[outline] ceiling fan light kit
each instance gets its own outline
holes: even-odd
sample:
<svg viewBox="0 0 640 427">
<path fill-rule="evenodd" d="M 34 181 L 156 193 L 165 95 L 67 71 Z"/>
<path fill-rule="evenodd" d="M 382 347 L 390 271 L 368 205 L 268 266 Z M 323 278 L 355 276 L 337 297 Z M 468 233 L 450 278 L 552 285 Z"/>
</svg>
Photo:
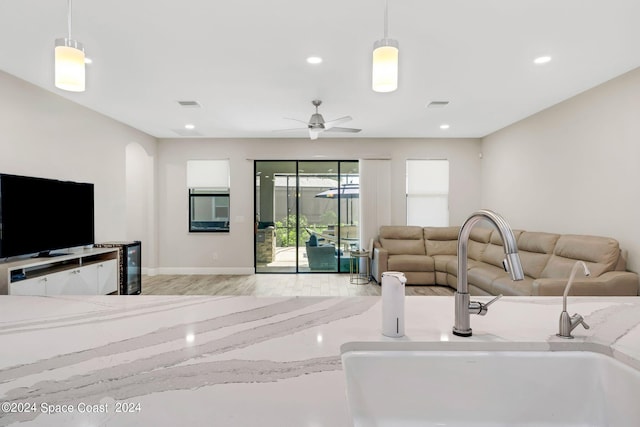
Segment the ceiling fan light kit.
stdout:
<svg viewBox="0 0 640 427">
<path fill-rule="evenodd" d="M 394 39 L 388 38 L 388 6 L 385 0 L 384 29 L 384 38 L 375 42 L 372 58 L 372 89 L 376 92 L 391 92 L 397 90 L 398 84 L 399 42 Z"/>
<path fill-rule="evenodd" d="M 64 38 L 59 38 L 55 40 L 55 53 L 54 82 L 56 87 L 63 90 L 75 92 L 81 92 L 85 91 L 85 56 L 83 44 L 71 38 L 71 17 L 72 1 L 68 0 L 68 37 Z"/>
</svg>

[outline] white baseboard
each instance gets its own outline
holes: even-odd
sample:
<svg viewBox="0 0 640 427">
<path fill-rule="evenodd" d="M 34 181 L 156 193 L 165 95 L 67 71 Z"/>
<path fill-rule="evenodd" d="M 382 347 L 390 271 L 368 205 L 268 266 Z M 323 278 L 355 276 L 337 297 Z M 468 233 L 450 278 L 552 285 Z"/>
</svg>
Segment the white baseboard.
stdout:
<svg viewBox="0 0 640 427">
<path fill-rule="evenodd" d="M 158 275 L 192 275 L 196 274 L 207 275 L 251 275 L 255 274 L 255 269 L 252 267 L 229 267 L 231 268 L 224 267 L 220 268 L 206 267 L 200 268 L 165 267 L 154 269 Z"/>
<path fill-rule="evenodd" d="M 151 268 L 143 267 L 141 270 L 141 274 L 144 275 L 151 276 L 155 276 L 158 274 L 157 269 L 158 268 Z"/>
</svg>

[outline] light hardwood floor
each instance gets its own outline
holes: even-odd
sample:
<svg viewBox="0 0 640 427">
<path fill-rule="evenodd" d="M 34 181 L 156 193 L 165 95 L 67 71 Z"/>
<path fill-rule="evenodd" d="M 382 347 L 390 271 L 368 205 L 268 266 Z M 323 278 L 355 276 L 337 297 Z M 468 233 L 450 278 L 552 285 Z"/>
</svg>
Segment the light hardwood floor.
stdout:
<svg viewBox="0 0 640 427">
<path fill-rule="evenodd" d="M 142 295 L 243 295 L 266 296 L 375 296 L 381 294 L 381 287 L 375 282 L 359 285 L 349 283 L 349 274 L 257 274 L 253 275 L 170 275 L 142 276 Z M 427 296 L 440 295 L 453 295 L 454 291 L 450 287 L 438 286 L 406 286 L 406 295 L 423 295 Z"/>
</svg>

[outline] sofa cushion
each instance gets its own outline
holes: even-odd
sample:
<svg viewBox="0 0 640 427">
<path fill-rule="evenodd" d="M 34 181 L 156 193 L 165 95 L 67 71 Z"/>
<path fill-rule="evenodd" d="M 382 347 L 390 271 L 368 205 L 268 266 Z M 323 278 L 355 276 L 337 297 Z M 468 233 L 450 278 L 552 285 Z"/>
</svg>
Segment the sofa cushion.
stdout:
<svg viewBox="0 0 640 427">
<path fill-rule="evenodd" d="M 490 239 L 493 230 L 489 228 L 478 227 L 471 229 L 470 238 L 468 244 L 468 258 L 478 261 L 480 261 L 483 253 Z"/>
<path fill-rule="evenodd" d="M 452 226 L 454 227 L 424 227 L 424 236 L 427 255 L 431 256 L 440 255 L 457 255 L 457 241 L 460 227 Z"/>
<path fill-rule="evenodd" d="M 455 255 L 435 255 L 434 257 L 433 255 L 435 271 L 442 272 L 447 272 L 447 264 L 452 261 L 457 264 L 457 256 Z"/>
<path fill-rule="evenodd" d="M 450 260 L 446 262 L 446 272 L 452 275 L 457 277 L 458 267 L 457 255 Z M 467 270 L 468 270 L 479 265 L 485 265 L 481 263 L 481 262 L 469 259 L 467 261 Z"/>
<path fill-rule="evenodd" d="M 381 226 L 379 234 L 380 238 L 390 239 L 409 240 L 424 240 L 422 227 L 416 226 Z"/>
<path fill-rule="evenodd" d="M 434 272 L 434 258 L 423 255 L 390 255 L 388 259 L 388 266 L 390 271 L 413 272 Z"/>
<path fill-rule="evenodd" d="M 494 229 L 491 234 L 490 240 L 489 243 L 496 245 L 503 246 L 503 242 L 499 231 L 495 229 Z M 517 242 L 523 231 L 524 230 L 512 230 L 512 232 Z"/>
<path fill-rule="evenodd" d="M 490 265 L 497 267 L 502 267 L 502 262 L 505 257 L 504 249 L 502 245 L 501 245 L 491 243 L 487 245 L 481 257 L 481 261 Z"/>
<path fill-rule="evenodd" d="M 505 257 L 503 243 L 500 234 L 497 230 L 494 230 L 491 235 L 490 242 L 486 247 L 482 255 L 481 261 L 492 265 L 498 267 L 502 268 L 503 264 L 502 263 Z M 522 231 L 518 230 L 513 230 L 514 238 L 518 239 Z"/>
<path fill-rule="evenodd" d="M 568 278 L 576 260 L 581 260 L 586 262 L 590 270 L 593 277 L 597 277 L 607 271 L 611 271 L 616 267 L 620 250 L 617 241 L 610 238 L 595 236 L 573 235 L 561 235 L 555 246 L 554 252 L 541 274 L 540 278 Z"/>
<path fill-rule="evenodd" d="M 540 277 L 553 252 L 560 235 L 556 234 L 540 232 L 523 232 L 518 239 L 518 245 L 520 258 L 523 270 L 526 275 L 535 279 Z"/>
<path fill-rule="evenodd" d="M 512 281 L 508 275 L 503 276 L 495 279 L 492 284 L 492 294 L 496 295 L 501 294 L 508 296 L 532 296 L 534 279 L 530 277 L 526 277 L 520 281 Z"/>
<path fill-rule="evenodd" d="M 552 255 L 548 254 L 543 254 L 531 252 L 523 251 L 519 251 L 519 256 L 524 274 L 535 279 L 541 277 L 542 271 L 543 271 Z"/>
<path fill-rule="evenodd" d="M 398 255 L 402 254 L 415 255 L 426 255 L 422 227 L 416 226 L 381 226 L 379 240 L 383 248 L 387 250 L 390 255 Z"/>
<path fill-rule="evenodd" d="M 467 273 L 468 283 L 473 285 L 487 292 L 492 293 L 493 291 L 492 284 L 495 279 L 506 275 L 505 269 L 482 263 L 476 262 L 473 267 L 469 269 Z"/>
<path fill-rule="evenodd" d="M 521 233 L 517 241 L 519 250 L 544 254 L 552 254 L 560 235 L 551 233 L 537 232 L 525 232 L 527 231 Z"/>
</svg>

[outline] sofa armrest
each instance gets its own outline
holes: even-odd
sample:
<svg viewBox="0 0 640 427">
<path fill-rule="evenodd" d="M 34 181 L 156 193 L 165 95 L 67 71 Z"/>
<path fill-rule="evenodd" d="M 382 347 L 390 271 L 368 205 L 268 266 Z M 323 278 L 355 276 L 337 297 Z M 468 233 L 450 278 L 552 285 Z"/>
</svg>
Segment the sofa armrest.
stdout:
<svg viewBox="0 0 640 427">
<path fill-rule="evenodd" d="M 374 244 L 374 248 L 372 261 L 371 266 L 371 273 L 377 283 L 381 284 L 381 274 L 386 271 L 388 271 L 388 251 L 380 246 Z"/>
<path fill-rule="evenodd" d="M 573 282 L 569 295 L 582 296 L 637 296 L 640 288 L 639 276 L 635 273 L 622 271 L 608 271 L 597 277 L 581 277 Z M 545 278 L 534 280 L 532 288 L 532 295 L 549 296 L 562 296 L 568 279 Z"/>
</svg>

